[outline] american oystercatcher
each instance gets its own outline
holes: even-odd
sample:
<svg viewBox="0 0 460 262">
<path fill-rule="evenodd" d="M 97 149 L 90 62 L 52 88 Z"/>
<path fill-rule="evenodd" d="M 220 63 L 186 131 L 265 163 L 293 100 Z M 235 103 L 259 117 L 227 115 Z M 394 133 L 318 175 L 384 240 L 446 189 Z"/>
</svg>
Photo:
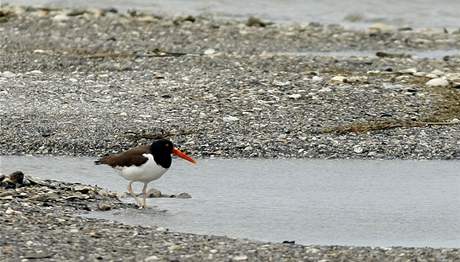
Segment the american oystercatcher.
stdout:
<svg viewBox="0 0 460 262">
<path fill-rule="evenodd" d="M 128 188 L 129 194 L 134 197 L 139 207 L 142 208 L 146 208 L 146 191 L 148 183 L 161 177 L 169 168 L 171 166 L 172 160 L 171 154 L 175 155 L 195 164 L 195 160 L 175 147 L 172 142 L 166 139 L 159 139 L 154 141 L 151 145 L 145 145 L 130 149 L 124 152 L 117 154 L 105 156 L 95 162 L 96 165 L 105 164 L 121 171 L 121 176 L 122 176 L 129 181 Z M 132 182 L 142 182 L 144 185 L 142 190 L 143 194 L 143 200 L 141 204 L 132 189 Z"/>
</svg>

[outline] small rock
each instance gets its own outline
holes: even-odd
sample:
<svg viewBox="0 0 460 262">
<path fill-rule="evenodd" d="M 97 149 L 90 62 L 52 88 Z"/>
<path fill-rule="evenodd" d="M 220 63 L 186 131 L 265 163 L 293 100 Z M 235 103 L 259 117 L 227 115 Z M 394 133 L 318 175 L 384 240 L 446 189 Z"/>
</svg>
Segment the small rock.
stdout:
<svg viewBox="0 0 460 262">
<path fill-rule="evenodd" d="M 454 123 L 460 123 L 460 119 L 456 118 L 454 118 L 449 122 Z"/>
<path fill-rule="evenodd" d="M 443 78 L 435 78 L 433 79 L 432 79 L 427 82 L 426 81 L 426 86 L 433 87 L 444 87 L 449 85 L 449 83 L 447 79 Z"/>
<path fill-rule="evenodd" d="M 346 77 L 341 75 L 336 75 L 338 76 L 334 76 L 333 79 L 332 77 L 330 81 L 334 83 L 344 83 L 346 81 Z"/>
<path fill-rule="evenodd" d="M 319 76 L 313 76 L 311 79 L 312 82 L 319 82 L 323 81 L 323 78 Z"/>
<path fill-rule="evenodd" d="M 51 51 L 39 49 L 37 49 L 32 52 L 34 53 L 43 54 L 47 54 L 51 53 Z"/>
<path fill-rule="evenodd" d="M 280 87 L 284 86 L 288 86 L 290 83 L 290 81 L 284 81 L 284 82 L 282 81 L 274 80 L 273 83 L 275 86 L 280 86 Z"/>
<path fill-rule="evenodd" d="M 405 69 L 398 71 L 400 74 L 412 74 L 412 75 L 416 73 L 417 71 L 417 69 L 415 68 L 409 68 Z"/>
<path fill-rule="evenodd" d="M 426 73 L 424 72 L 417 72 L 412 75 L 420 77 L 425 77 L 426 75 Z"/>
<path fill-rule="evenodd" d="M 319 90 L 317 91 L 321 93 L 330 92 L 332 91 L 332 89 L 328 87 L 324 87 Z"/>
<path fill-rule="evenodd" d="M 232 259 L 234 261 L 243 261 L 248 259 L 248 256 L 244 255 L 240 255 L 236 256 L 233 256 Z"/>
<path fill-rule="evenodd" d="M 155 22 L 157 20 L 154 16 L 148 15 L 143 15 L 136 18 L 139 21 L 148 23 Z"/>
<path fill-rule="evenodd" d="M 9 175 L 9 177 L 10 181 L 16 184 L 18 184 L 22 185 L 24 182 L 24 175 L 22 171 L 16 171 Z"/>
<path fill-rule="evenodd" d="M 186 199 L 191 198 L 191 195 L 187 193 L 183 192 L 181 193 L 180 193 L 176 196 L 177 198 Z"/>
<path fill-rule="evenodd" d="M 239 118 L 232 116 L 225 116 L 224 118 L 223 116 L 223 121 L 226 122 L 234 122 L 239 120 Z"/>
<path fill-rule="evenodd" d="M 302 97 L 302 95 L 300 94 L 290 94 L 292 95 L 288 95 L 288 98 L 296 100 Z"/>
<path fill-rule="evenodd" d="M 444 75 L 446 74 L 442 71 L 438 69 L 436 69 L 434 70 L 430 73 L 438 76 L 439 76 L 439 77 Z"/>
<path fill-rule="evenodd" d="M 168 231 L 169 230 L 163 227 L 159 227 L 155 229 L 157 230 L 155 231 L 164 232 Z"/>
<path fill-rule="evenodd" d="M 146 197 L 149 198 L 157 198 L 162 196 L 162 195 L 161 191 L 158 190 L 154 188 L 150 188 L 146 193 Z"/>
<path fill-rule="evenodd" d="M 269 24 L 265 22 L 264 22 L 260 19 L 256 17 L 250 16 L 252 17 L 249 17 L 246 23 L 247 26 L 252 27 L 265 27 Z"/>
<path fill-rule="evenodd" d="M 13 214 L 16 212 L 14 210 L 9 207 L 8 207 L 6 211 L 5 210 L 5 214 L 10 215 L 8 214 Z"/>
<path fill-rule="evenodd" d="M 144 259 L 144 262 L 156 261 L 160 259 L 160 258 L 154 255 L 147 257 Z"/>
<path fill-rule="evenodd" d="M 428 78 L 435 79 L 433 78 L 438 78 L 439 76 L 435 74 L 430 73 L 428 74 L 423 75 Z M 417 77 L 417 74 L 413 74 L 416 75 Z"/>
<path fill-rule="evenodd" d="M 38 75 L 43 74 L 43 72 L 39 70 L 33 70 L 26 73 L 29 74 Z"/>
<path fill-rule="evenodd" d="M 112 209 L 112 205 L 106 202 L 99 202 L 97 205 L 98 210 L 103 211 L 107 211 Z"/>
<path fill-rule="evenodd" d="M 53 21 L 60 22 L 66 21 L 70 19 L 70 17 L 65 14 L 59 14 L 55 16 L 52 19 Z"/>
<path fill-rule="evenodd" d="M 353 150 L 355 153 L 359 153 L 358 154 L 363 152 L 364 151 L 362 147 L 359 145 L 355 145 L 353 148 Z"/>
<path fill-rule="evenodd" d="M 77 192 L 81 192 L 83 194 L 88 194 L 91 190 L 92 192 L 92 188 L 87 186 L 81 185 L 77 185 L 72 189 Z"/>
<path fill-rule="evenodd" d="M 11 78 L 16 77 L 16 74 L 13 73 L 9 71 L 5 71 L 1 73 L 0 72 L 0 76 L 7 78 Z"/>
<path fill-rule="evenodd" d="M 378 33 L 384 33 L 389 32 L 395 29 L 391 26 L 383 23 L 376 23 L 374 24 L 368 28 L 369 32 L 369 33 L 373 34 Z"/>
<path fill-rule="evenodd" d="M 206 49 L 204 52 L 205 55 L 211 55 L 216 53 L 216 50 L 211 48 L 210 49 Z"/>
</svg>

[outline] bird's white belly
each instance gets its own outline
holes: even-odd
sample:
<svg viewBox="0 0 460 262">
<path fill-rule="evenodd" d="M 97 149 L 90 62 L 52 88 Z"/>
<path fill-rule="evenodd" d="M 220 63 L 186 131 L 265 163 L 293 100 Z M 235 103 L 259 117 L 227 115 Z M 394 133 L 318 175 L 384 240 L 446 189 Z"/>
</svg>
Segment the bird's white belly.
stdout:
<svg viewBox="0 0 460 262">
<path fill-rule="evenodd" d="M 154 160 L 153 155 L 149 154 L 142 154 L 149 159 L 143 165 L 137 166 L 133 165 L 128 167 L 117 167 L 117 169 L 121 170 L 121 176 L 130 181 L 149 182 L 157 179 L 161 177 L 168 169 L 164 168 L 161 166 L 156 164 Z"/>
</svg>

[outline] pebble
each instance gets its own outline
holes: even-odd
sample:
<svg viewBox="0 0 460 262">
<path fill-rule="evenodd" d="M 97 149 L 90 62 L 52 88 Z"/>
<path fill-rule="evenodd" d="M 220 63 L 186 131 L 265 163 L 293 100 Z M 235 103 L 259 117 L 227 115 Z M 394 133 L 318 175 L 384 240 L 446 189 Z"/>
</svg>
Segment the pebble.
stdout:
<svg viewBox="0 0 460 262">
<path fill-rule="evenodd" d="M 60 22 L 68 21 L 70 18 L 70 17 L 64 14 L 59 14 L 55 16 L 52 19 L 53 21 Z"/>
<path fill-rule="evenodd" d="M 399 73 L 404 74 L 410 74 L 414 75 L 413 74 L 417 73 L 417 69 L 415 68 L 409 68 L 401 70 L 400 69 Z"/>
<path fill-rule="evenodd" d="M 204 52 L 205 55 L 212 55 L 216 53 L 216 50 L 211 48 L 212 49 L 206 49 Z"/>
<path fill-rule="evenodd" d="M 183 192 L 181 194 L 180 192 L 177 196 L 176 194 L 176 198 L 187 199 L 191 198 L 191 195 L 187 193 Z"/>
<path fill-rule="evenodd" d="M 146 197 L 151 198 L 157 198 L 162 196 L 162 195 L 161 191 L 158 190 L 154 188 L 149 188 L 151 189 L 148 189 L 146 193 Z"/>
<path fill-rule="evenodd" d="M 153 255 L 153 256 L 146 257 L 144 260 L 144 262 L 147 262 L 160 260 L 161 259 L 157 256 Z"/>
<path fill-rule="evenodd" d="M 311 79 L 312 82 L 319 82 L 323 81 L 323 78 L 319 76 L 313 76 Z"/>
<path fill-rule="evenodd" d="M 234 122 L 239 120 L 239 118 L 234 116 L 225 116 L 224 118 L 223 116 L 223 121 L 226 122 Z"/>
<path fill-rule="evenodd" d="M 334 83 L 343 83 L 345 82 L 347 78 L 345 76 L 339 75 L 338 76 L 334 76 L 330 81 Z"/>
<path fill-rule="evenodd" d="M 5 72 L 1 72 L 0 75 L 1 77 L 10 78 L 16 77 L 16 74 L 12 73 L 14 72 L 7 71 L 3 71 Z"/>
<path fill-rule="evenodd" d="M 355 145 L 353 148 L 353 150 L 354 152 L 359 154 L 363 152 L 365 150 L 359 145 Z"/>
<path fill-rule="evenodd" d="M 394 30 L 394 27 L 391 26 L 387 24 L 381 23 L 376 23 L 372 25 L 368 28 L 368 29 L 370 33 L 383 33 L 390 32 Z"/>
<path fill-rule="evenodd" d="M 426 86 L 433 87 L 445 87 L 449 85 L 449 83 L 447 79 L 443 78 L 435 78 L 433 79 L 432 79 L 427 82 L 426 81 Z"/>
<path fill-rule="evenodd" d="M 112 209 L 112 205 L 108 203 L 103 202 L 99 202 L 97 206 L 98 210 L 103 211 L 107 211 Z"/>
<path fill-rule="evenodd" d="M 234 261 L 243 261 L 248 260 L 248 256 L 244 255 L 241 255 L 237 256 L 233 256 L 231 259 Z"/>
<path fill-rule="evenodd" d="M 302 95 L 300 94 L 290 94 L 292 95 L 288 95 L 288 98 L 296 100 L 302 97 Z"/>
<path fill-rule="evenodd" d="M 438 76 L 442 76 L 446 74 L 442 71 L 438 69 L 436 69 L 432 71 L 431 74 L 437 75 Z"/>
<path fill-rule="evenodd" d="M 26 73 L 28 74 L 39 75 L 43 74 L 43 72 L 39 70 L 33 70 Z"/>
</svg>

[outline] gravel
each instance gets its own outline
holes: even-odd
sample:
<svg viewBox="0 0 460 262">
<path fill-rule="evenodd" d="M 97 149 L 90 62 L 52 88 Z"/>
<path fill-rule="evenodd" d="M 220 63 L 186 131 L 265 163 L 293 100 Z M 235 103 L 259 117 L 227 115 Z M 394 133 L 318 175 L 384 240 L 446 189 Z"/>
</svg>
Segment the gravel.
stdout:
<svg viewBox="0 0 460 262">
<path fill-rule="evenodd" d="M 460 125 L 456 122 L 460 117 L 460 74 L 460 57 L 451 51 L 460 48 L 460 34 L 456 32 L 438 32 L 431 30 L 380 31 L 374 28 L 364 31 L 351 31 L 335 25 L 328 26 L 319 24 L 297 25 L 258 24 L 253 18 L 248 22 L 215 20 L 209 17 L 156 17 L 137 13 L 123 14 L 100 10 L 86 11 L 4 7 L 2 8 L 0 68 L 0 98 L 1 106 L 0 154 L 39 154 L 93 156 L 114 152 L 148 142 L 154 137 L 167 136 L 184 149 L 197 157 L 334 158 L 416 159 L 460 159 Z M 417 59 L 417 54 L 428 54 L 432 51 L 437 57 Z M 442 85 L 433 85 L 433 78 L 442 78 Z M 352 55 L 360 51 L 369 53 L 365 55 Z M 439 56 L 444 49 L 449 56 Z M 353 150 L 358 145 L 363 150 Z"/>
<path fill-rule="evenodd" d="M 254 18 L 244 21 L 217 20 L 210 17 L 161 17 L 135 12 L 124 14 L 111 10 L 70 10 L 0 6 L 0 155 L 35 154 L 94 156 L 115 152 L 162 137 L 168 137 L 194 157 L 269 158 L 453 159 L 460 159 L 460 56 L 453 51 L 460 49 L 460 33 L 429 30 L 390 30 L 382 26 L 363 31 L 349 31 L 337 25 L 280 25 Z M 33 259 L 52 261 L 72 260 L 175 261 L 217 260 L 222 261 L 348 261 L 454 261 L 460 259 L 460 249 L 408 248 L 397 247 L 385 248 L 328 246 L 305 246 L 288 243 L 266 243 L 222 237 L 171 232 L 162 228 L 123 225 L 115 222 L 84 218 L 74 215 L 95 210 L 135 207 L 121 203 L 115 195 L 100 188 L 54 181 L 12 182 L 3 175 L 0 190 L 0 261 L 13 261 Z"/>
<path fill-rule="evenodd" d="M 312 245 L 300 245 L 287 241 L 283 243 L 269 243 L 217 236 L 201 235 L 172 232 L 160 227 L 130 226 L 111 221 L 84 218 L 76 215 L 93 210 L 105 211 L 114 208 L 136 208 L 132 205 L 121 203 L 114 194 L 98 187 L 47 180 L 43 181 L 26 176 L 24 183 L 11 183 L 9 176 L 0 180 L 0 236 L 0 261 L 27 261 L 31 260 L 62 261 L 95 261 L 99 260 L 116 261 L 283 261 L 415 261 L 454 261 L 460 259 L 460 248 L 415 248 L 393 247 L 386 248 L 372 247 L 322 246 Z"/>
</svg>

